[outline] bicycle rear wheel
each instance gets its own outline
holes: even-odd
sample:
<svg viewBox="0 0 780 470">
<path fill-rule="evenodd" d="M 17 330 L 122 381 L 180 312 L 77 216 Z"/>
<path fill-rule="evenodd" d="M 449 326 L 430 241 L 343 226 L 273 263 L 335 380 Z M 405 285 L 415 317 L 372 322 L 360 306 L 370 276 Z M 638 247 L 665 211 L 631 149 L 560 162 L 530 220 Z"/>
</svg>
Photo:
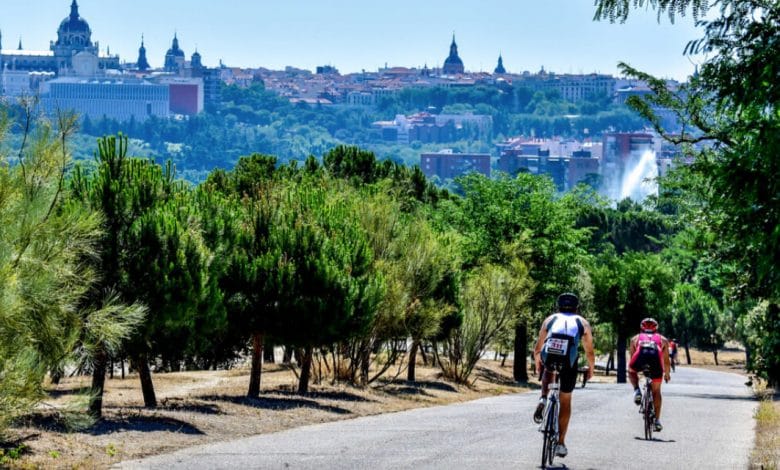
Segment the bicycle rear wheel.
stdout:
<svg viewBox="0 0 780 470">
<path fill-rule="evenodd" d="M 652 391 L 648 385 L 645 394 L 643 413 L 645 433 L 645 440 L 652 440 L 652 436 L 654 423 L 654 419 L 653 400 Z"/>
</svg>

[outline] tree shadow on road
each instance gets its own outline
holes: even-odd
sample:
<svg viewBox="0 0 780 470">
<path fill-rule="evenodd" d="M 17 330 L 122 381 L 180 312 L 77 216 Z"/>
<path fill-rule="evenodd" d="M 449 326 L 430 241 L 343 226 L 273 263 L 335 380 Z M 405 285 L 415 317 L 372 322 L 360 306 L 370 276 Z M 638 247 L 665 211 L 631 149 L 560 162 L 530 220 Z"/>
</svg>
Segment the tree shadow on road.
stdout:
<svg viewBox="0 0 780 470">
<path fill-rule="evenodd" d="M 677 442 L 677 441 L 673 439 L 667 440 L 656 438 L 655 437 L 649 440 L 649 441 L 644 438 L 639 436 L 634 436 L 635 440 L 645 441 L 649 442 L 666 443 L 673 443 Z"/>
<path fill-rule="evenodd" d="M 688 393 L 670 392 L 664 391 L 663 394 L 664 398 L 669 397 L 699 398 L 708 399 L 726 400 L 745 401 L 756 401 L 756 398 L 752 396 L 745 396 L 735 395 L 719 394 L 697 393 Z"/>
<path fill-rule="evenodd" d="M 435 396 L 427 391 L 429 390 L 435 390 L 454 393 L 458 390 L 452 385 L 444 382 L 436 381 L 405 381 L 396 380 L 392 381 L 388 381 L 376 388 L 383 392 L 393 396 L 404 395 L 414 395 L 431 397 Z"/>
<path fill-rule="evenodd" d="M 200 398 L 207 401 L 224 401 L 251 407 L 272 410 L 286 410 L 300 408 L 309 408 L 337 414 L 351 414 L 350 410 L 330 405 L 323 405 L 311 399 L 286 397 L 261 396 L 257 398 L 251 398 L 244 396 L 216 395 L 211 395 L 207 396 L 201 396 Z"/>
<path fill-rule="evenodd" d="M 25 420 L 24 424 L 32 428 L 63 434 L 80 433 L 94 435 L 104 435 L 122 431 L 155 432 L 165 432 L 196 435 L 203 435 L 204 433 L 196 427 L 186 422 L 172 418 L 160 416 L 145 416 L 140 414 L 131 416 L 106 414 L 93 425 L 81 430 L 74 430 L 62 415 L 55 413 L 39 413 L 30 416 Z"/>
<path fill-rule="evenodd" d="M 293 396 L 296 398 L 306 397 L 305 398 L 317 399 L 319 398 L 338 401 L 357 402 L 374 402 L 376 401 L 353 393 L 345 391 L 317 391 L 309 392 L 303 395 L 291 390 L 274 390 L 273 393 L 275 394 L 287 396 Z"/>
<path fill-rule="evenodd" d="M 512 378 L 485 367 L 477 366 L 475 369 L 476 376 L 488 382 L 509 387 L 524 388 L 540 388 L 538 384 L 523 382 L 517 382 Z"/>
</svg>

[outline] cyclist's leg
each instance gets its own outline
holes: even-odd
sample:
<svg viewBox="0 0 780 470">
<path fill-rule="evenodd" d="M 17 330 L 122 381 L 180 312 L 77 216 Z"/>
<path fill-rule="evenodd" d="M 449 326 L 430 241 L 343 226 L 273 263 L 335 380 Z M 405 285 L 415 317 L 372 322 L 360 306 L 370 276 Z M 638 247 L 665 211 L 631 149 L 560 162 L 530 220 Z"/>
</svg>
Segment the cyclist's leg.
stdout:
<svg viewBox="0 0 780 470">
<path fill-rule="evenodd" d="M 661 390 L 662 380 L 658 379 L 654 379 L 651 385 L 653 394 L 653 398 L 656 420 L 660 420 L 661 414 L 662 399 Z"/>
<path fill-rule="evenodd" d="M 564 444 L 569 421 L 571 413 L 571 406 L 572 392 L 576 386 L 577 372 L 576 365 L 563 368 L 560 373 L 560 391 L 559 436 L 559 443 Z"/>
<path fill-rule="evenodd" d="M 549 385 L 551 381 L 553 376 L 553 372 L 543 365 L 542 367 L 541 390 L 541 397 L 546 398 L 549 392 Z"/>
<path fill-rule="evenodd" d="M 560 402 L 559 423 L 559 438 L 558 440 L 560 444 L 565 444 L 565 439 L 571 414 L 571 406 L 572 394 L 571 392 L 567 393 L 561 392 L 559 395 Z"/>
<path fill-rule="evenodd" d="M 661 388 L 664 372 L 664 368 L 659 355 L 649 362 L 650 368 L 650 375 L 652 379 L 651 385 L 653 396 L 653 401 L 655 416 L 655 430 L 659 432 L 662 428 L 660 422 L 662 401 Z"/>
</svg>

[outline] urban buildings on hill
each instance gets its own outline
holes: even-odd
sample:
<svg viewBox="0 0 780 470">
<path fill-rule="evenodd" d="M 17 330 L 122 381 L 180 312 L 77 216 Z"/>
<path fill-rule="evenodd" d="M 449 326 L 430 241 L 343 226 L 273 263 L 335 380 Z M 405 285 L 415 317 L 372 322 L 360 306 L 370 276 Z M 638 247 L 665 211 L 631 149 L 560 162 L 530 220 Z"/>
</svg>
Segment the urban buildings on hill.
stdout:
<svg viewBox="0 0 780 470">
<path fill-rule="evenodd" d="M 486 140 L 491 136 L 493 123 L 490 115 L 459 114 L 432 114 L 425 111 L 407 116 L 398 114 L 393 121 L 380 121 L 372 123 L 374 128 L 380 130 L 382 140 L 406 144 L 417 141 L 424 143 L 443 143 L 466 139 L 473 140 Z"/>
<path fill-rule="evenodd" d="M 476 172 L 490 178 L 491 173 L 491 158 L 490 154 L 455 153 L 450 149 L 445 149 L 435 153 L 425 153 L 421 154 L 421 169 L 428 178 L 437 178 L 441 181 L 454 178 L 472 172 Z"/>
<path fill-rule="evenodd" d="M 425 175 L 443 182 L 471 172 L 476 172 L 489 177 L 494 169 L 512 176 L 522 172 L 549 176 L 559 191 L 568 191 L 580 183 L 586 183 L 599 188 L 605 194 L 616 200 L 633 194 L 625 191 L 627 185 L 640 186 L 648 178 L 666 174 L 673 165 L 673 158 L 668 149 L 664 149 L 660 137 L 644 132 L 627 133 L 607 133 L 600 140 L 546 139 L 510 138 L 496 145 L 498 157 L 493 159 L 490 154 L 468 154 L 446 149 L 436 153 L 421 153 L 420 166 Z"/>
<path fill-rule="evenodd" d="M 64 18 L 57 29 L 57 41 L 51 41 L 49 51 L 32 51 L 23 49 L 21 39 L 17 49 L 3 49 L 0 34 L 0 96 L 39 95 L 44 111 L 69 110 L 93 119 L 108 118 L 122 121 L 132 119 L 142 121 L 151 116 L 166 117 L 173 115 L 194 115 L 202 111 L 205 105 L 219 101 L 220 74 L 218 70 L 204 67 L 199 53 L 195 51 L 188 62 L 175 34 L 173 42 L 165 57 L 165 67 L 160 70 L 151 70 L 142 36 L 138 59 L 135 63 L 122 62 L 119 57 L 101 49 L 98 42 L 93 40 L 90 25 L 80 14 L 77 0 L 72 0 L 69 15 Z"/>
</svg>

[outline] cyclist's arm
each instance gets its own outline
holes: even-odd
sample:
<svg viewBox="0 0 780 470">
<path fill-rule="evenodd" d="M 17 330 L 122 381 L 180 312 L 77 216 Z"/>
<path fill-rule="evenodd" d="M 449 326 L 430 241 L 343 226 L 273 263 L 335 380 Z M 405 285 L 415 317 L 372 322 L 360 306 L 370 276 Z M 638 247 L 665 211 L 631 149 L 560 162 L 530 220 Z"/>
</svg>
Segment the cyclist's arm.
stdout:
<svg viewBox="0 0 780 470">
<path fill-rule="evenodd" d="M 634 353 L 636 349 L 636 344 L 638 337 L 639 336 L 635 336 L 631 338 L 629 345 L 629 357 L 633 357 Z"/>
<path fill-rule="evenodd" d="M 585 351 L 588 363 L 588 370 L 586 373 L 586 380 L 590 380 L 592 377 L 595 370 L 595 354 L 593 344 L 593 339 L 591 326 L 587 320 L 583 319 L 583 324 L 584 330 L 582 338 L 582 344 Z"/>
<path fill-rule="evenodd" d="M 663 353 L 664 369 L 664 378 L 667 382 L 670 380 L 671 362 L 669 354 L 668 340 L 664 337 L 662 337 L 662 345 L 663 345 L 662 349 Z"/>
<path fill-rule="evenodd" d="M 538 339 L 535 346 L 533 351 L 536 370 L 538 374 L 541 370 L 541 358 L 540 353 L 545 340 L 547 335 L 547 325 L 549 317 L 544 320 L 540 328 Z"/>
</svg>

